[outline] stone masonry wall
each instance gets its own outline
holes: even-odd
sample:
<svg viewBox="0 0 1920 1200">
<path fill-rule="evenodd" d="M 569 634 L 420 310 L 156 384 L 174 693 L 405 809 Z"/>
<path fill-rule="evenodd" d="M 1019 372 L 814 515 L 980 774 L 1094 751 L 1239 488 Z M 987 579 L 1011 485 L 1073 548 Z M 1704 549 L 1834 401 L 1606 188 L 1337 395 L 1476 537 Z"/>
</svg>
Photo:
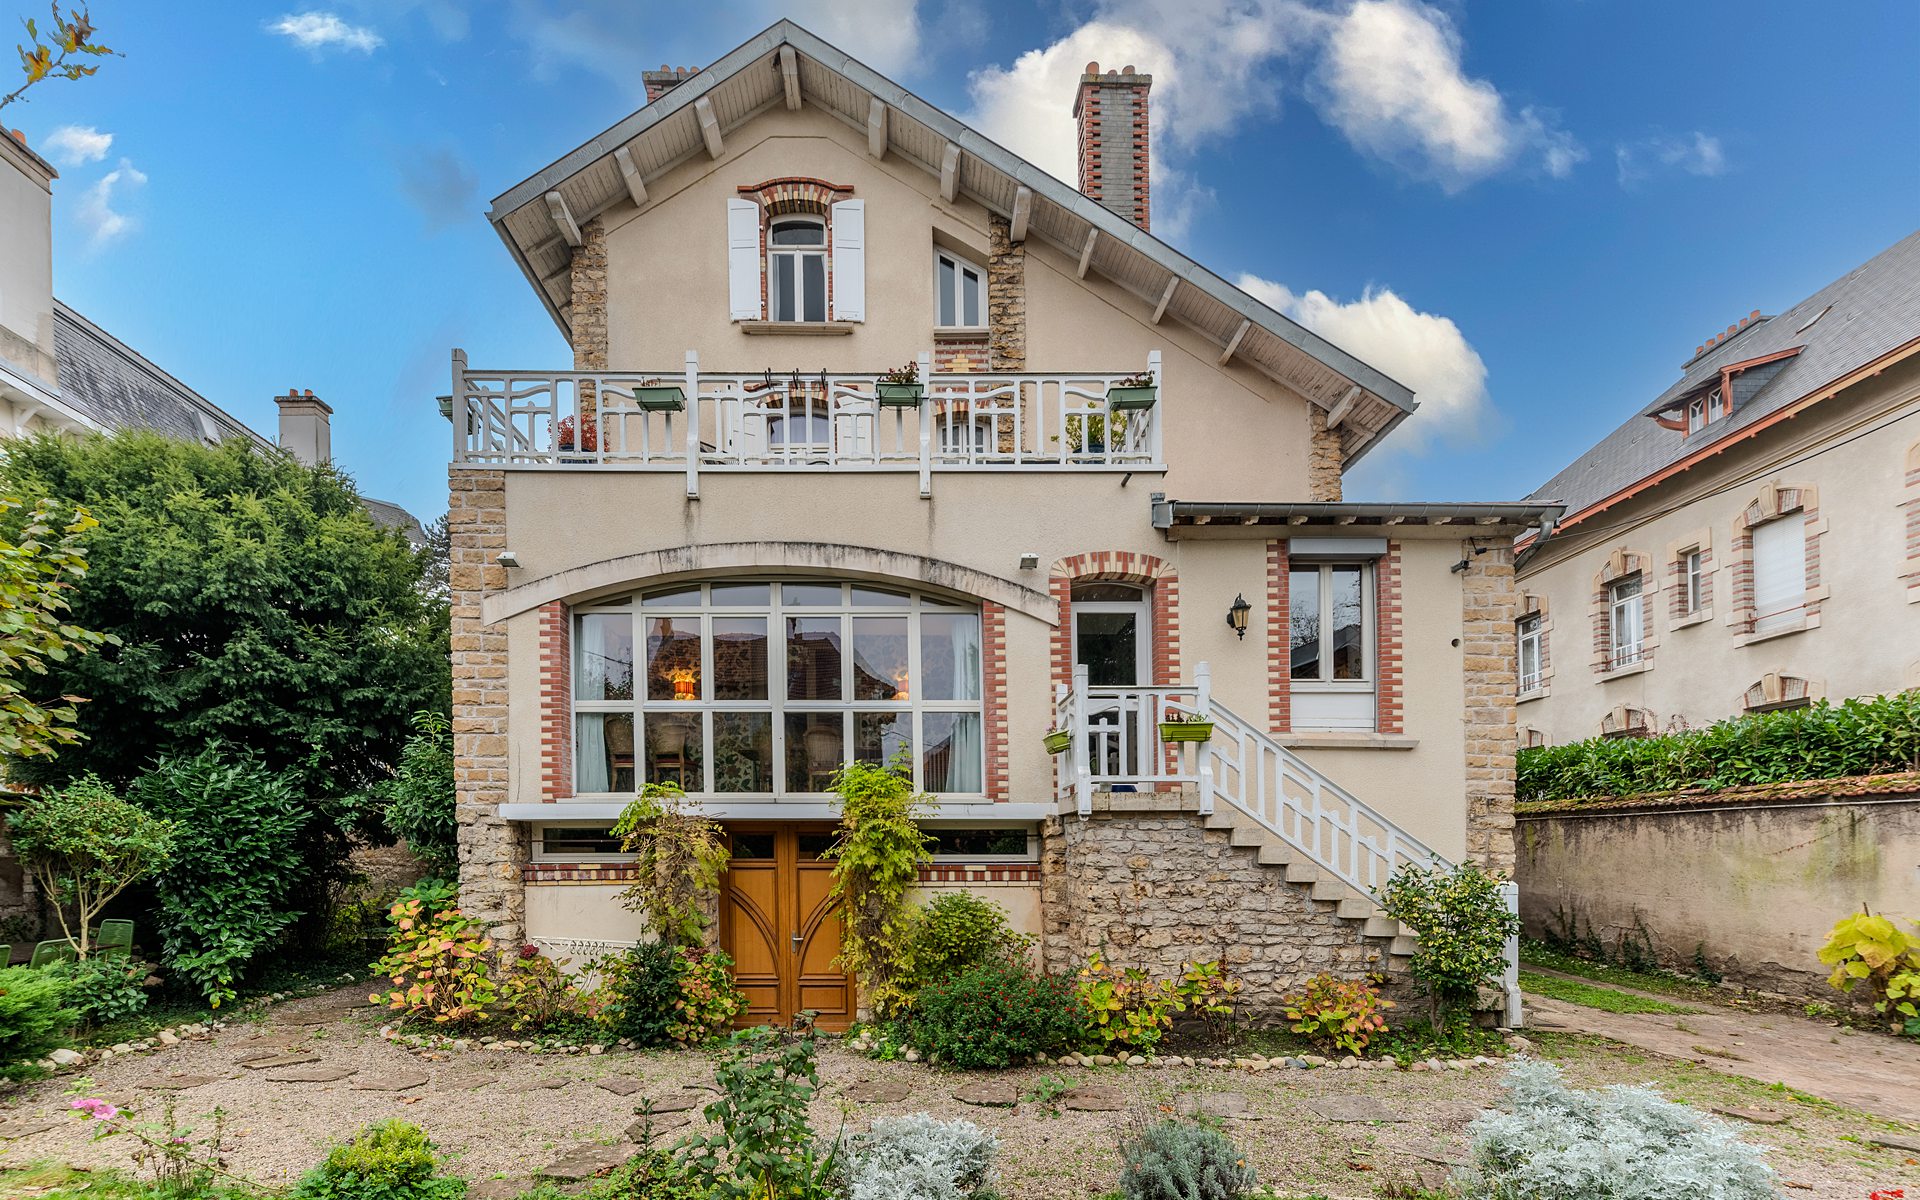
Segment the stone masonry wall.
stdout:
<svg viewBox="0 0 1920 1200">
<path fill-rule="evenodd" d="M 1098 813 L 1086 821 L 1072 815 L 1049 819 L 1043 837 L 1044 954 L 1050 971 L 1076 971 L 1096 949 L 1116 967 L 1141 967 L 1159 977 L 1172 977 L 1186 961 L 1225 958 L 1234 974 L 1245 982 L 1241 1011 L 1258 1021 L 1277 1018 L 1281 998 L 1319 972 L 1352 979 L 1384 968 L 1381 943 L 1361 937 L 1358 924 L 1336 918 L 1333 905 L 1313 902 L 1304 887 L 1285 883 L 1282 870 L 1255 863 L 1253 850 L 1232 848 L 1224 831 L 1205 830 L 1197 814 L 1161 811 L 1144 813 Z"/>
<path fill-rule="evenodd" d="M 609 335 L 607 302 L 608 276 L 607 232 L 602 219 L 594 218 L 581 226 L 582 244 L 574 250 L 570 268 L 570 300 L 569 319 L 574 356 L 574 370 L 603 371 L 608 369 Z"/>
<path fill-rule="evenodd" d="M 1344 460 L 1339 430 L 1327 428 L 1327 413 L 1316 405 L 1308 404 L 1308 415 L 1310 435 L 1309 487 L 1311 500 L 1321 502 L 1336 502 L 1342 500 L 1342 472 Z"/>
<path fill-rule="evenodd" d="M 1024 371 L 1026 364 L 1026 310 L 1024 245 L 1012 243 L 1010 223 L 996 214 L 990 218 L 990 253 L 988 265 L 988 304 L 990 369 L 998 371 Z"/>
<path fill-rule="evenodd" d="M 451 548 L 453 721 L 461 903 L 467 914 L 489 926 L 497 942 L 518 944 L 524 935 L 524 898 L 520 870 L 528 858 L 525 833 L 499 816 L 499 805 L 508 799 L 508 639 L 505 627 L 481 622 L 481 599 L 506 587 L 506 569 L 494 557 L 506 546 L 505 473 L 456 467 L 450 469 L 449 530 Z"/>
<path fill-rule="evenodd" d="M 1520 614 L 1520 598 L 1515 579 L 1512 547 L 1509 539 L 1483 539 L 1463 547 L 1469 565 L 1462 577 L 1463 605 L 1462 647 L 1464 676 L 1465 770 L 1468 809 L 1467 848 L 1469 858 L 1490 870 L 1511 875 L 1515 862 L 1514 835 L 1517 663 L 1515 622 Z"/>
</svg>

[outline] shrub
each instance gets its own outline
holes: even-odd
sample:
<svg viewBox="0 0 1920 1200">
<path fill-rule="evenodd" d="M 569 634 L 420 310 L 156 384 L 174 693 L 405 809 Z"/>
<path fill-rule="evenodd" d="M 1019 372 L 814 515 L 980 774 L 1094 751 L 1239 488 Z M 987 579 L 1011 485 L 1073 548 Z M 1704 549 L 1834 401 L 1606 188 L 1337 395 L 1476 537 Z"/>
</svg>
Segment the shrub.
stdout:
<svg viewBox="0 0 1920 1200">
<path fill-rule="evenodd" d="M 1379 989 L 1371 980 L 1342 981 L 1324 972 L 1310 980 L 1301 993 L 1284 998 L 1284 1015 L 1292 1022 L 1291 1031 L 1302 1035 L 1327 1052 L 1363 1055 L 1374 1035 L 1388 1030 L 1383 1011 L 1395 1006 L 1381 995 Z"/>
<path fill-rule="evenodd" d="M 839 1184 L 848 1200 L 972 1200 L 992 1183 L 992 1160 L 999 1141 L 967 1120 L 941 1121 L 924 1112 L 901 1117 L 876 1119 L 868 1132 L 842 1137 L 838 1151 Z"/>
<path fill-rule="evenodd" d="M 1013 930 L 1004 907 L 966 892 L 942 892 L 911 913 L 906 940 L 914 992 L 927 981 L 948 978 L 976 966 L 992 962 L 1026 962 L 1035 939 Z"/>
<path fill-rule="evenodd" d="M 1819 961 L 1836 969 L 1827 982 L 1836 989 L 1848 993 L 1860 982 L 1867 983 L 1876 1011 L 1889 1015 L 1909 1035 L 1920 1036 L 1920 937 L 1902 932 L 1893 920 L 1864 911 L 1837 922 L 1827 943 L 1819 952 Z"/>
<path fill-rule="evenodd" d="M 669 1149 L 650 1149 L 641 1151 L 609 1173 L 605 1178 L 592 1181 L 585 1192 L 573 1193 L 589 1200 L 700 1200 L 708 1194 L 707 1189 L 698 1183 L 690 1169 Z M 565 1195 L 550 1184 L 522 1196 L 520 1200 L 564 1200 Z"/>
<path fill-rule="evenodd" d="M 1190 1122 L 1169 1119 L 1147 1127 L 1124 1139 L 1121 1148 L 1122 1161 L 1121 1192 L 1126 1200 L 1237 1200 L 1257 1186 L 1255 1174 L 1229 1139 L 1218 1130 Z"/>
<path fill-rule="evenodd" d="M 1695 788 L 1716 789 L 1920 769 L 1920 689 L 1871 699 L 1850 699 L 1836 705 L 1821 701 L 1804 708 L 1731 718 L 1703 729 L 1647 738 L 1596 739 L 1517 752 L 1517 795 L 1520 800 L 1564 800 Z"/>
<path fill-rule="evenodd" d="M 500 964 L 496 1015 L 508 1018 L 515 1032 L 535 1032 L 569 1024 L 581 1015 L 581 996 L 558 962 L 543 955 L 537 946 L 524 944 L 518 953 Z"/>
<path fill-rule="evenodd" d="M 725 831 L 719 824 L 702 816 L 677 784 L 646 784 L 639 797 L 624 809 L 612 832 L 622 839 L 622 850 L 636 853 L 636 881 L 623 892 L 623 902 L 631 909 L 643 913 L 656 937 L 676 945 L 701 946 L 708 921 L 706 899 L 715 892 L 730 855 Z"/>
<path fill-rule="evenodd" d="M 453 742 L 449 717 L 436 711 L 422 710 L 411 717 L 414 733 L 402 747 L 399 765 L 393 777 L 376 784 L 372 792 L 381 806 L 387 830 L 406 841 L 409 848 L 431 871 L 450 872 L 457 868 L 458 857 Z"/>
<path fill-rule="evenodd" d="M 911 1020 L 912 1037 L 919 1048 L 943 1064 L 968 1069 L 997 1069 L 1021 1064 L 1038 1054 L 1056 1054 L 1078 1047 L 1087 1036 L 1087 1021 L 1071 980 L 1058 976 L 1031 973 L 1021 965 L 992 962 L 923 988 Z"/>
<path fill-rule="evenodd" d="M 1464 1200 L 1608 1200 L 1621 1196 L 1656 1196 L 1666 1200 L 1773 1200 L 1778 1194 L 1760 1149 L 1746 1144 L 1724 1123 L 1664 1099 L 1650 1087 L 1614 1085 L 1593 1093 L 1566 1089 L 1555 1066 L 1523 1060 L 1510 1068 L 1505 1083 L 1511 1112 L 1484 1112 L 1468 1127 L 1472 1140 L 1469 1162 L 1454 1178 Z"/>
<path fill-rule="evenodd" d="M 1436 1033 L 1443 1027 L 1447 1009 L 1472 1001 L 1481 985 L 1504 970 L 1506 942 L 1520 932 L 1519 918 L 1509 912 L 1499 890 L 1501 880 L 1466 862 L 1447 870 L 1409 863 L 1396 871 L 1379 895 L 1385 913 L 1416 930 L 1420 941 L 1408 968 L 1431 1000 L 1430 1014 Z"/>
<path fill-rule="evenodd" d="M 73 1011 L 78 1022 L 96 1026 L 133 1016 L 145 1009 L 148 998 L 144 986 L 149 968 L 125 955 L 95 956 L 88 959 L 62 962 L 46 969 L 61 979 L 66 987 L 64 1004 Z"/>
<path fill-rule="evenodd" d="M 430 876 L 419 880 L 399 892 L 395 899 L 397 903 L 418 901 L 424 914 L 433 915 L 458 907 L 459 889 L 456 879 Z"/>
<path fill-rule="evenodd" d="M 172 820 L 178 829 L 173 857 L 154 879 L 163 962 L 193 983 L 215 1008 L 234 997 L 239 979 L 259 955 L 284 943 L 286 933 L 300 915 L 294 903 L 294 884 L 305 871 L 299 839 L 312 811 L 304 805 L 288 775 L 269 770 L 257 756 L 214 743 L 191 757 L 168 758 L 134 782 L 131 795 L 147 811 Z"/>
<path fill-rule="evenodd" d="M 838 795 L 842 810 L 838 840 L 825 856 L 834 861 L 832 897 L 840 903 L 843 916 L 843 964 L 858 977 L 862 996 L 879 1017 L 895 1016 L 913 1004 L 913 980 L 907 895 L 917 882 L 919 865 L 930 860 L 930 839 L 916 824 L 923 798 L 915 795 L 903 759 L 887 767 L 855 761 L 843 765 L 828 785 Z"/>
<path fill-rule="evenodd" d="M 1211 1041 L 1222 1043 L 1232 1040 L 1238 997 L 1244 983 L 1232 976 L 1224 958 L 1209 961 L 1184 963 L 1180 977 L 1173 984 L 1178 1011 L 1192 1013 L 1202 1025 Z"/>
<path fill-rule="evenodd" d="M 73 587 L 87 577 L 85 534 L 99 525 L 84 508 L 41 499 L 29 513 L 14 496 L 0 496 L 0 510 L 18 530 L 18 536 L 0 536 L 0 610 L 7 617 L 0 627 L 0 755 L 9 758 L 46 757 L 79 740 L 77 697 L 54 688 L 53 699 L 30 698 L 23 684 L 73 655 L 87 654 L 119 639 L 81 628 L 67 621 Z"/>
<path fill-rule="evenodd" d="M 1097 952 L 1079 973 L 1076 993 L 1088 1016 L 1090 1034 L 1096 1042 L 1128 1052 L 1150 1052 L 1164 1034 L 1180 1004 L 1171 981 L 1154 980 L 1141 968 L 1115 969 Z"/>
<path fill-rule="evenodd" d="M 123 800 L 98 779 L 89 775 L 70 786 L 30 796 L 8 819 L 10 837 L 15 853 L 47 896 L 53 897 L 63 932 L 83 959 L 90 954 L 89 932 L 106 904 L 139 879 L 167 865 L 174 852 L 177 827 Z M 75 923 L 68 924 L 67 907 L 74 909 Z"/>
<path fill-rule="evenodd" d="M 425 1017 L 437 1023 L 462 1023 L 483 1020 L 491 1013 L 499 997 L 493 969 L 493 948 L 480 923 L 467 918 L 456 907 L 428 916 L 418 900 L 398 901 L 389 912 L 396 931 L 385 956 L 370 967 L 374 973 L 390 978 L 393 988 L 369 995 L 369 1003 L 382 1004 L 409 1017 Z"/>
<path fill-rule="evenodd" d="M 690 1045 L 704 1043 L 729 1030 L 735 1017 L 747 1011 L 747 1000 L 734 985 L 731 958 L 722 952 L 682 947 L 678 950 L 677 993 L 673 1003 L 674 1015 L 667 1025 L 667 1033 L 674 1041 Z"/>
<path fill-rule="evenodd" d="M 462 1178 L 442 1174 L 442 1164 L 433 1144 L 419 1127 L 401 1120 L 390 1120 L 367 1126 L 350 1141 L 334 1147 L 320 1164 L 303 1176 L 293 1194 L 295 1200 L 460 1200 L 468 1187 Z"/>
<path fill-rule="evenodd" d="M 37 1072 L 36 1061 L 61 1045 L 65 1032 L 77 1021 L 77 1014 L 64 1006 L 66 982 L 52 972 L 19 967 L 0 969 L 0 1078 L 19 1079 L 30 1077 Z"/>
<path fill-rule="evenodd" d="M 696 1181 L 719 1200 L 831 1200 L 835 1156 L 820 1157 L 808 1119 L 808 1106 L 819 1087 L 813 1035 L 797 1036 L 759 1026 L 732 1034 L 714 1076 L 721 1095 L 702 1110 L 706 1120 L 717 1127 L 716 1133 L 683 1141 L 684 1159 Z"/>
<path fill-rule="evenodd" d="M 642 1046 L 656 1046 L 668 1040 L 668 1028 L 673 1020 L 679 994 L 680 959 L 676 948 L 667 942 L 645 943 L 595 961 L 590 968 L 598 975 L 604 999 L 600 1018 L 614 1036 L 629 1039 Z"/>
</svg>

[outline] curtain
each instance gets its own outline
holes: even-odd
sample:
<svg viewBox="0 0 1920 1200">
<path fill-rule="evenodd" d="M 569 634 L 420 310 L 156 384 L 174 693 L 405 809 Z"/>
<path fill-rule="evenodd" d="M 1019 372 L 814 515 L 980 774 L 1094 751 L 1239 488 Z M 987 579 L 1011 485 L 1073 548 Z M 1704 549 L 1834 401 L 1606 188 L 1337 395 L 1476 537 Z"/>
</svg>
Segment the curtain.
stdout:
<svg viewBox="0 0 1920 1200">
<path fill-rule="evenodd" d="M 982 740 L 981 715 L 974 713 L 952 713 L 953 721 L 945 783 L 935 790 L 957 793 L 977 793 L 983 789 L 982 768 Z"/>
<path fill-rule="evenodd" d="M 982 659 L 981 626 L 979 618 L 972 617 L 952 622 L 953 634 L 951 639 L 954 679 L 953 700 L 979 700 L 982 695 Z"/>
<path fill-rule="evenodd" d="M 591 713 L 579 715 L 575 748 L 576 788 L 579 793 L 604 793 L 612 790 L 609 770 L 610 762 L 605 741 L 605 724 L 607 714 Z"/>
</svg>

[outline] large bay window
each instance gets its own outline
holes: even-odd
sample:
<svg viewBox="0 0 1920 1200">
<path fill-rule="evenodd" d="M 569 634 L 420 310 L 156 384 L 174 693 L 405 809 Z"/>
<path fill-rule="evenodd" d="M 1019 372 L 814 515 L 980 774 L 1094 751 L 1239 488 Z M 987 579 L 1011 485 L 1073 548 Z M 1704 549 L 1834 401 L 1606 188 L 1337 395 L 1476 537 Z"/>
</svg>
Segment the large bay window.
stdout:
<svg viewBox="0 0 1920 1200">
<path fill-rule="evenodd" d="M 1288 617 L 1293 724 L 1296 729 L 1371 730 L 1374 724 L 1374 681 L 1375 677 L 1373 567 L 1371 562 L 1294 562 L 1289 570 Z"/>
<path fill-rule="evenodd" d="M 768 797 L 821 794 L 845 761 L 907 762 L 917 790 L 975 796 L 983 791 L 982 644 L 979 611 L 934 597 L 871 586 L 827 581 L 727 581 L 676 587 L 579 609 L 575 629 L 576 792 L 581 795 L 630 794 L 644 783 L 677 783 L 690 793 Z"/>
</svg>

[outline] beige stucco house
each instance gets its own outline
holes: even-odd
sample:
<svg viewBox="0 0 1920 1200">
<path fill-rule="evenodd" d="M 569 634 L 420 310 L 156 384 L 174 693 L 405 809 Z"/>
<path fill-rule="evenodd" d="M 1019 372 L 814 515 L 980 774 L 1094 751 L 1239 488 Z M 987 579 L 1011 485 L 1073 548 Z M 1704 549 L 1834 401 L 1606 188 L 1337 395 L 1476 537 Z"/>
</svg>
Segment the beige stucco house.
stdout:
<svg viewBox="0 0 1920 1200">
<path fill-rule="evenodd" d="M 716 929 L 760 1020 L 810 1007 L 832 1028 L 858 1009 L 823 898 L 834 806 L 825 781 L 848 758 L 905 762 L 932 802 L 926 888 L 969 888 L 1002 903 L 1061 969 L 1103 945 L 1117 962 L 1159 970 L 1224 955 L 1248 982 L 1257 1008 L 1313 972 L 1393 969 L 1411 943 L 1368 897 L 1400 862 L 1471 858 L 1504 870 L 1512 861 L 1514 538 L 1558 511 L 1541 504 L 1395 505 L 1342 502 L 1341 475 L 1415 409 L 1409 389 L 1246 295 L 1150 234 L 1148 75 L 1088 67 L 1070 104 L 1080 126 L 1080 190 L 1058 181 L 792 24 L 781 22 L 704 70 L 648 72 L 648 104 L 505 193 L 490 220 L 575 353 L 573 364 L 453 363 L 451 398 L 455 709 L 463 903 L 497 932 L 578 960 L 648 935 L 617 899 L 631 871 L 607 830 L 639 785 L 674 781 L 729 827 L 734 851 Z M 1166 742 L 1159 722 L 1192 713 L 1215 722 L 1208 742 Z M 911 363 L 915 385 L 889 388 L 881 373 Z"/>
<path fill-rule="evenodd" d="M 1549 538 L 1524 538 L 1520 569 L 1518 720 L 1523 746 L 1699 727 L 1729 716 L 1920 687 L 1920 408 L 1920 234 L 1914 234 L 1774 317 L 1754 313 L 1693 349 L 1678 381 L 1534 494 L 1566 509 Z"/>
</svg>

